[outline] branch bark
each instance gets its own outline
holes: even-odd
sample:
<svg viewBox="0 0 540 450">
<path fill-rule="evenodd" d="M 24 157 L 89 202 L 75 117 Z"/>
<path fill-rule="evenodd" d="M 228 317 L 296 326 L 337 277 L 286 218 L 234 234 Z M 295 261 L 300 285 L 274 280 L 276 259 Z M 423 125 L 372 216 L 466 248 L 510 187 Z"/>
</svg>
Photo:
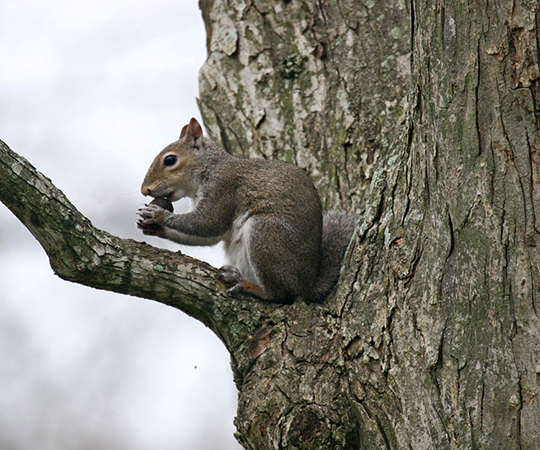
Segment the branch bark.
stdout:
<svg viewBox="0 0 540 450">
<path fill-rule="evenodd" d="M 97 288 L 154 300 L 180 310 L 202 322 L 218 335 L 230 351 L 236 349 L 258 326 L 260 314 L 265 315 L 275 307 L 269 304 L 259 303 L 254 308 L 253 299 L 239 296 L 233 298 L 227 294 L 226 288 L 219 280 L 217 270 L 205 263 L 177 252 L 158 249 L 146 244 L 119 238 L 97 228 L 72 205 L 62 192 L 53 185 L 51 181 L 35 169 L 26 159 L 12 151 L 4 142 L 0 141 L 0 199 L 19 219 L 40 243 L 47 254 L 55 274 L 66 280 Z"/>
</svg>

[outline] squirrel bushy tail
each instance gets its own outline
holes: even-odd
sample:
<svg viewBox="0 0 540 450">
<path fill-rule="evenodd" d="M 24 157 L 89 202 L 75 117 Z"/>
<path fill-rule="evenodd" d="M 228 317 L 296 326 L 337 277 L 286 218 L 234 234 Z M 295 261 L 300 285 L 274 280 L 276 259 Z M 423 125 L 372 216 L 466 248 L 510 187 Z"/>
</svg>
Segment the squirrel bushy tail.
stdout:
<svg viewBox="0 0 540 450">
<path fill-rule="evenodd" d="M 321 252 L 321 259 L 318 277 L 314 288 L 312 292 L 312 301 L 317 302 L 322 302 L 334 287 L 338 280 L 344 255 L 347 249 L 355 227 L 355 217 L 351 214 L 340 212 L 328 212 L 323 219 L 323 226 Z"/>
</svg>

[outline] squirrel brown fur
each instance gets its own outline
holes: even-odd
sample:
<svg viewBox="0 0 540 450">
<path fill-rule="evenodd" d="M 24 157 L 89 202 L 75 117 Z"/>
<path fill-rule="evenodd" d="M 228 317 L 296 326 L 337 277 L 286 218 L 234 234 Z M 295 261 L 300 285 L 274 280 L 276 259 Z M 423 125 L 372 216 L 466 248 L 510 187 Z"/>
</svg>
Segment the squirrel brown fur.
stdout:
<svg viewBox="0 0 540 450">
<path fill-rule="evenodd" d="M 323 216 L 319 197 L 313 183 L 305 171 L 292 164 L 273 160 L 239 158 L 229 154 L 208 138 L 203 137 L 202 128 L 194 118 L 183 128 L 179 139 L 160 152 L 150 167 L 141 187 L 141 193 L 162 200 L 161 205 L 149 204 L 140 208 L 138 226 L 144 234 L 162 237 L 184 245 L 207 246 L 223 241 L 226 255 L 230 264 L 221 268 L 221 274 L 230 291 L 243 291 L 269 301 L 290 303 L 300 296 L 306 301 L 322 301 L 333 288 L 339 276 L 342 259 L 354 229 L 354 221 L 351 215 L 334 213 Z M 174 214 L 163 207 L 163 202 L 173 202 L 185 197 L 193 199 L 195 205 L 193 211 L 183 214 Z"/>
</svg>

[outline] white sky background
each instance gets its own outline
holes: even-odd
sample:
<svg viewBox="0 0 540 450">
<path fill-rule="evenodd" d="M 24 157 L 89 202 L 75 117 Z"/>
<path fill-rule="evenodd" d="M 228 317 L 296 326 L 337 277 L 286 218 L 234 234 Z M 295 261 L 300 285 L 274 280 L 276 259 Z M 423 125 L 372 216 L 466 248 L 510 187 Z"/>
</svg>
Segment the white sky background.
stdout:
<svg viewBox="0 0 540 450">
<path fill-rule="evenodd" d="M 116 449 L 147 450 L 231 450 L 240 448 L 232 436 L 236 397 L 227 353 L 220 341 L 204 326 L 180 312 L 154 302 L 90 289 L 55 278 L 42 248 L 0 202 L 0 448 L 10 450 Z M 138 190 L 146 170 L 158 150 L 177 138 L 181 128 L 192 116 L 200 118 L 196 104 L 198 71 L 206 56 L 204 28 L 196 0 L 49 0 L 3 0 L 0 4 L 0 138 L 50 178 L 96 226 L 119 236 L 164 245 L 156 238 L 143 237 L 135 227 L 137 209 L 145 200 Z M 223 260 L 219 249 L 182 249 L 219 267 Z"/>
</svg>

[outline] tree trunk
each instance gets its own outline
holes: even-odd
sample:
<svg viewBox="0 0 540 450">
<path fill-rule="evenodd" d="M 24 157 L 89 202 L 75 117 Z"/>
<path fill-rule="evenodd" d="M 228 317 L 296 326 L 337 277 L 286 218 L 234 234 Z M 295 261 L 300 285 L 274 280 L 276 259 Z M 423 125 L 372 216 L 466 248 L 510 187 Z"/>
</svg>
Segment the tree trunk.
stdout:
<svg viewBox="0 0 540 450">
<path fill-rule="evenodd" d="M 220 337 L 229 350 L 239 395 L 236 436 L 246 449 L 417 449 L 540 449 L 540 326 L 537 301 L 540 294 L 540 256 L 537 246 L 540 231 L 539 142 L 539 3 L 445 2 L 354 1 L 201 0 L 207 30 L 209 57 L 201 72 L 200 106 L 208 129 L 229 151 L 251 156 L 286 159 L 306 168 L 317 182 L 326 207 L 356 209 L 359 223 L 345 260 L 339 287 L 323 305 L 271 305 L 243 296 L 229 296 L 210 266 L 182 255 L 123 240 L 96 229 L 29 163 L 0 143 L 0 198 L 40 240 L 56 272 L 64 278 L 96 287 L 149 298 L 174 306 L 202 321 Z"/>
<path fill-rule="evenodd" d="M 231 152 L 253 157 L 276 158 L 293 162 L 309 170 L 327 207 L 350 209 L 352 203 L 363 197 L 369 184 L 374 166 L 382 160 L 390 144 L 401 131 L 396 125 L 403 116 L 410 76 L 410 37 L 409 12 L 404 1 L 367 2 L 363 5 L 353 1 L 290 1 L 200 0 L 206 25 L 208 58 L 200 73 L 200 109 L 209 133 Z"/>
<path fill-rule="evenodd" d="M 350 207 L 351 199 L 359 199 L 360 223 L 354 246 L 347 257 L 339 290 L 323 307 L 295 306 L 284 322 L 266 321 L 255 338 L 257 359 L 246 369 L 234 366 L 240 398 L 237 422 L 240 442 L 247 448 L 366 449 L 540 448 L 540 410 L 537 392 L 540 375 L 540 327 L 536 302 L 540 291 L 539 254 L 536 243 L 540 229 L 540 203 L 538 141 L 540 94 L 538 90 L 538 4 L 533 2 L 510 3 L 414 2 L 411 6 L 399 1 L 370 2 L 209 0 L 201 2 L 207 29 L 209 57 L 200 75 L 200 107 L 209 130 L 231 152 L 292 160 L 308 170 L 317 181 L 327 206 Z M 409 79 L 408 54 L 412 49 L 412 74 Z"/>
</svg>

